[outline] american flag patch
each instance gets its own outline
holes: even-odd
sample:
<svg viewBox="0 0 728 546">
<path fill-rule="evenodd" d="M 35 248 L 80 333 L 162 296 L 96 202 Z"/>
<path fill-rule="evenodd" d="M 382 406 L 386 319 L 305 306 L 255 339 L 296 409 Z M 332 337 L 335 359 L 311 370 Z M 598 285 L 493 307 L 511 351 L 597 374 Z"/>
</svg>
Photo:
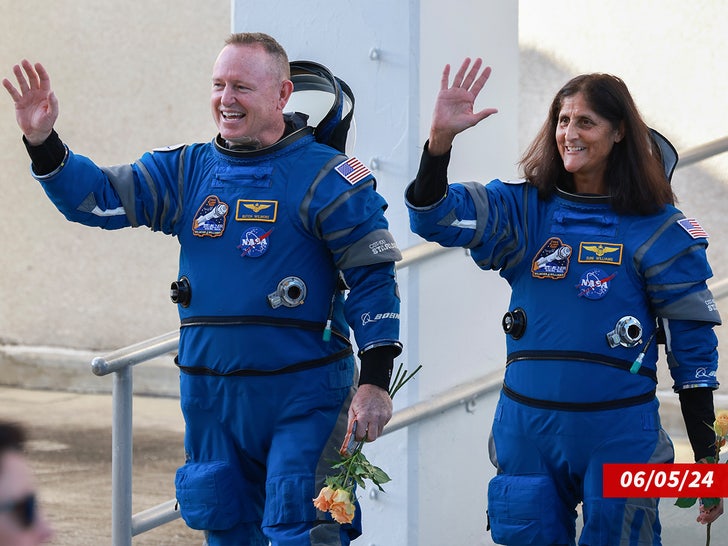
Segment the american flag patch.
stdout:
<svg viewBox="0 0 728 546">
<path fill-rule="evenodd" d="M 371 172 L 367 167 L 356 158 L 352 157 L 335 167 L 335 170 L 351 184 L 354 184 L 368 176 Z"/>
<path fill-rule="evenodd" d="M 706 232 L 698 222 L 698 221 L 693 218 L 686 218 L 684 219 L 678 220 L 678 224 L 694 239 L 703 237 L 705 238 L 709 237 Z"/>
</svg>

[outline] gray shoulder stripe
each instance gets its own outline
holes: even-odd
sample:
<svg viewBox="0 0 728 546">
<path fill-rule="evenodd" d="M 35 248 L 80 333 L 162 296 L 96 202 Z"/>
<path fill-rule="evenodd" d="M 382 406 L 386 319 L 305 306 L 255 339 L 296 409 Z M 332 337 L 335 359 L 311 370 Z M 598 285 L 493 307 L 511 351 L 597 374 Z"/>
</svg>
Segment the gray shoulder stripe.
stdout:
<svg viewBox="0 0 728 546">
<path fill-rule="evenodd" d="M 143 180 L 141 181 L 145 182 L 153 203 L 153 207 L 152 211 L 146 211 L 147 219 L 147 225 L 154 231 L 158 231 L 161 227 L 154 221 L 158 217 L 159 205 L 159 196 L 154 181 L 145 165 L 141 161 L 137 161 L 136 164 L 142 174 Z"/>
<path fill-rule="evenodd" d="M 109 167 L 100 167 L 117 193 L 120 199 L 128 220 L 132 227 L 138 227 L 140 224 L 136 216 L 134 181 L 132 165 L 126 164 Z"/>
<path fill-rule="evenodd" d="M 462 183 L 474 203 L 476 212 L 476 225 L 473 237 L 469 243 L 464 248 L 472 248 L 481 242 L 484 233 L 489 211 L 489 206 L 485 192 L 485 188 L 482 184 L 474 182 Z"/>
<path fill-rule="evenodd" d="M 663 271 L 671 267 L 674 262 L 680 258 L 702 249 L 702 245 L 696 244 L 684 249 L 679 253 L 673 256 L 668 260 L 659 264 L 657 264 L 649 268 L 644 272 L 644 276 L 648 283 L 650 279 L 658 275 Z"/>
<path fill-rule="evenodd" d="M 644 256 L 655 242 L 669 226 L 679 219 L 684 218 L 684 215 L 678 212 L 669 217 L 663 223 L 653 234 L 648 240 L 635 251 L 633 259 L 636 267 L 639 271 L 640 265 Z"/>
<path fill-rule="evenodd" d="M 177 211 L 171 222 L 174 227 L 182 216 L 184 209 L 183 205 L 185 193 L 184 191 L 185 187 L 184 182 L 184 169 L 186 162 L 186 156 L 189 146 L 185 145 L 184 149 L 180 155 L 180 163 L 178 177 L 178 196 Z"/>
<path fill-rule="evenodd" d="M 658 316 L 669 319 L 691 320 L 721 324 L 721 319 L 711 291 L 707 289 L 692 293 L 679 300 L 657 310 Z"/>
<path fill-rule="evenodd" d="M 337 267 L 343 270 L 358 266 L 370 265 L 379 263 L 390 262 L 395 262 L 402 259 L 401 253 L 391 233 L 385 229 L 379 229 L 369 233 L 364 237 L 351 245 L 336 262 Z"/>
<path fill-rule="evenodd" d="M 344 203 L 353 195 L 372 186 L 375 180 L 371 179 L 365 183 L 359 184 L 351 188 L 338 196 L 335 200 L 319 213 L 316 220 L 317 224 L 316 230 L 320 231 L 320 225 L 333 214 L 334 214 L 340 205 Z"/>
<path fill-rule="evenodd" d="M 318 185 L 320 184 L 324 177 L 328 175 L 330 171 L 342 161 L 346 159 L 346 156 L 342 155 L 335 155 L 330 159 L 318 173 L 314 180 L 313 180 L 300 204 L 299 211 L 299 217 L 305 228 L 309 231 L 313 231 L 314 226 L 308 225 L 308 212 L 316 190 Z M 320 237 L 320 233 L 313 233 L 318 237 Z"/>
<path fill-rule="evenodd" d="M 100 217 L 123 216 L 126 214 L 124 207 L 118 207 L 114 209 L 101 209 L 98 205 L 94 194 L 90 192 L 77 208 L 78 211 L 95 215 Z"/>
<path fill-rule="evenodd" d="M 356 225 L 351 227 L 347 228 L 328 233 L 322 236 L 323 240 L 328 242 L 335 241 L 343 237 L 346 237 L 355 229 Z"/>
</svg>

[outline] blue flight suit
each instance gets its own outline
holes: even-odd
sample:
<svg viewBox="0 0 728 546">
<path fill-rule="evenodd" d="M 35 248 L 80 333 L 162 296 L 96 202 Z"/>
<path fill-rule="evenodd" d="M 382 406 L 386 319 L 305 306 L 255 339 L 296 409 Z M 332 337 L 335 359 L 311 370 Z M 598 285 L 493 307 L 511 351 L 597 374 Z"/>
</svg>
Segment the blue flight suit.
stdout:
<svg viewBox="0 0 728 546">
<path fill-rule="evenodd" d="M 671 206 L 650 216 L 620 215 L 613 211 L 606 197 L 573 195 L 559 190 L 548 199 L 540 199 L 536 188 L 524 181 L 493 181 L 486 185 L 477 183 L 449 184 L 445 197 L 428 206 L 416 207 L 407 199 L 412 231 L 443 246 L 468 248 L 478 267 L 497 270 L 513 289 L 504 325 L 507 335 L 507 365 L 500 399 L 496 407 L 490 449 L 498 473 L 488 485 L 488 513 L 494 541 L 500 544 L 532 546 L 575 543 L 575 507 L 583 500 L 584 526 L 580 545 L 660 545 L 660 530 L 656 499 L 618 499 L 602 497 L 602 463 L 660 463 L 673 461 L 672 443 L 661 427 L 656 397 L 657 325 L 662 322 L 667 339 L 667 358 L 676 391 L 697 387 L 717 388 L 717 341 L 712 327 L 721 321 L 706 281 L 712 274 L 706 258 L 707 239 L 699 224 Z"/>
<path fill-rule="evenodd" d="M 352 328 L 360 354 L 386 345 L 399 354 L 399 300 L 393 263 L 402 257 L 391 235 L 384 214 L 387 204 L 376 191 L 373 175 L 364 165 L 315 140 L 311 128 L 287 114 L 292 129 L 273 146 L 257 150 L 228 149 L 218 138 L 208 143 L 176 146 L 147 153 L 133 164 L 103 168 L 70 151 L 57 171 L 38 177 L 49 197 L 69 220 L 106 229 L 143 226 L 177 237 L 180 244 L 179 285 L 180 342 L 177 362 L 180 369 L 181 404 L 186 424 L 185 446 L 187 462 L 178 472 L 176 482 L 182 516 L 191 527 L 206 530 L 208 544 L 264 545 L 344 545 L 361 533 L 359 510 L 353 524 L 341 526 L 312 506 L 343 440 L 357 373 L 349 332 Z"/>
</svg>

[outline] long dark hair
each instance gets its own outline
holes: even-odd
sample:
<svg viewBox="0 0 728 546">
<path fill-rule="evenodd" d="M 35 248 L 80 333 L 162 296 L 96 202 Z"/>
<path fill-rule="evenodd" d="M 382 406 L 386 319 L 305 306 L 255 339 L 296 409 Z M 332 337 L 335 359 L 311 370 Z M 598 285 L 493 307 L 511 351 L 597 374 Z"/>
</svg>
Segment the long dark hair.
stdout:
<svg viewBox="0 0 728 546">
<path fill-rule="evenodd" d="M 612 206 L 617 212 L 642 215 L 656 212 L 666 205 L 675 203 L 675 197 L 661 163 L 659 149 L 650 136 L 649 129 L 643 120 L 624 82 L 620 78 L 607 74 L 596 73 L 577 76 L 561 88 L 552 101 L 548 117 L 532 143 L 523 155 L 519 164 L 525 178 L 539 189 L 540 196 L 547 199 L 558 187 L 566 191 L 575 192 L 572 175 L 565 170 L 556 142 L 555 135 L 559 115 L 565 98 L 581 93 L 588 104 L 596 113 L 610 122 L 615 129 L 622 127 L 624 135 L 620 142 L 616 142 L 607 160 L 605 180 Z"/>
</svg>

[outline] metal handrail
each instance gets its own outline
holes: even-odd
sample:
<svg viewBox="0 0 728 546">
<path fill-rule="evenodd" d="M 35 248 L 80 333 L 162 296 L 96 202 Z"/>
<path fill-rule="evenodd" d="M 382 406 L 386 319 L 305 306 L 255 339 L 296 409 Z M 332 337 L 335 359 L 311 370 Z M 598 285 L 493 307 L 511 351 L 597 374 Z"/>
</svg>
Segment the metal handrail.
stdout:
<svg viewBox="0 0 728 546">
<path fill-rule="evenodd" d="M 92 372 L 99 377 L 113 373 L 112 398 L 112 546 L 131 546 L 132 537 L 180 518 L 177 501 L 173 499 L 132 516 L 132 409 L 133 399 L 132 366 L 170 353 L 178 349 L 179 331 L 175 330 L 93 359 L 91 365 Z M 502 383 L 502 371 L 499 370 L 443 392 L 429 400 L 421 402 L 395 412 L 382 434 L 389 434 L 417 422 L 461 405 L 471 406 L 480 397 L 498 390 Z M 426 242 L 402 250 L 403 259 L 397 263 L 397 269 L 403 269 L 455 249 L 442 247 L 436 243 Z M 677 168 L 681 168 L 718 154 L 728 151 L 728 136 L 682 152 Z M 728 297 L 728 279 L 722 279 L 709 285 L 715 300 Z"/>
<path fill-rule="evenodd" d="M 104 357 L 96 357 L 92 360 L 91 367 L 93 373 L 98 376 L 103 376 L 123 370 L 126 366 L 132 366 L 147 361 L 151 359 L 177 350 L 179 339 L 179 332 L 176 330 L 115 351 Z"/>
<path fill-rule="evenodd" d="M 676 169 L 688 166 L 708 158 L 728 151 L 728 137 L 723 137 L 686 150 L 679 155 L 679 160 Z"/>
</svg>

